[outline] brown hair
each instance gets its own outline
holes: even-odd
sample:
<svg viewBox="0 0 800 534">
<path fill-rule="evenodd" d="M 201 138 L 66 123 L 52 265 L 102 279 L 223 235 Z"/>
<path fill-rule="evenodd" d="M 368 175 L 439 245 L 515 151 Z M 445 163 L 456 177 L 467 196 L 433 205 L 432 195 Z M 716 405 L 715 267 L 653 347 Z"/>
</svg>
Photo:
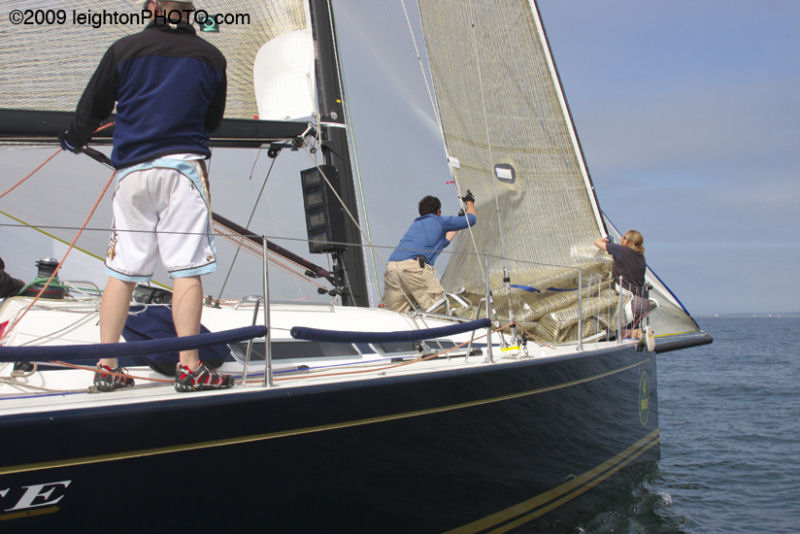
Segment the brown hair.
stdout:
<svg viewBox="0 0 800 534">
<path fill-rule="evenodd" d="M 621 239 L 627 240 L 627 244 L 625 246 L 643 255 L 645 250 L 643 246 L 643 237 L 641 233 L 636 230 L 628 230 Z"/>
</svg>

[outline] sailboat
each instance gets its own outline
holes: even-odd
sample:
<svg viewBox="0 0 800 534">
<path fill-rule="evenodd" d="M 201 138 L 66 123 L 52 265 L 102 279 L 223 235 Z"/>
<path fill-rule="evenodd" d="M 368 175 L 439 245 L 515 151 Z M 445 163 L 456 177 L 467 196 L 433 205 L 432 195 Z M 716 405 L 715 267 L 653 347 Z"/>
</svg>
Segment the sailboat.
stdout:
<svg viewBox="0 0 800 534">
<path fill-rule="evenodd" d="M 660 447 L 656 369 L 658 354 L 711 342 L 667 286 L 648 269 L 651 309 L 645 317 L 644 339 L 624 339 L 628 295 L 617 289 L 608 261 L 589 247 L 598 236 L 620 237 L 600 210 L 535 1 L 418 0 L 429 84 L 442 139 L 442 158 L 458 191 L 472 190 L 478 199 L 479 224 L 457 238 L 442 279 L 448 295 L 432 308 L 402 314 L 379 308 L 368 285 L 374 247 L 365 228 L 354 146 L 334 17 L 337 1 L 324 0 L 237 1 L 236 10 L 251 17 L 242 26 L 197 20 L 200 33 L 224 52 L 229 62 L 229 101 L 223 126 L 213 134 L 213 146 L 263 149 L 273 161 L 304 152 L 313 163 L 294 176 L 300 188 L 308 252 L 331 258 L 327 267 L 300 257 L 252 228 L 245 208 L 215 217 L 220 242 L 230 242 L 229 258 L 247 250 L 257 256 L 255 275 L 232 275 L 252 289 L 240 297 L 209 296 L 203 314 L 204 334 L 178 339 L 156 328 L 170 300 L 169 287 L 155 284 L 138 288 L 123 344 L 100 345 L 97 323 L 100 290 L 88 271 L 70 274 L 102 254 L 107 237 L 86 220 L 84 204 L 57 200 L 87 184 L 28 185 L 6 176 L 0 184 L 4 244 L 52 240 L 62 259 L 39 258 L 37 278 L 0 304 L 0 428 L 4 437 L 0 458 L 0 523 L 20 532 L 57 528 L 108 528 L 122 532 L 172 528 L 262 528 L 269 531 L 470 532 L 539 529 L 573 523 L 605 506 L 635 474 L 658 460 Z M 0 128 L 6 162 L 24 146 L 54 146 L 98 57 L 120 33 L 120 26 L 69 26 L 74 56 L 48 46 L 47 25 L 2 26 Z M 176 350 L 196 346 L 238 380 L 232 390 L 176 393 L 167 374 Z M 111 351 L 119 356 L 138 385 L 108 394 L 90 389 L 94 359 Z M 276 265 L 312 283 L 320 303 L 275 302 Z M 64 164 L 102 185 L 104 168 L 96 161 L 64 155 L 31 175 L 33 180 Z M 201 4 L 208 14 L 225 13 L 231 4 L 210 0 Z M 85 10 L 77 0 L 61 2 L 66 13 Z M 98 147 L 109 142 L 111 126 L 93 138 Z M 93 9 L 120 9 L 116 2 L 96 2 Z M 284 105 L 281 94 L 301 97 Z"/>
</svg>

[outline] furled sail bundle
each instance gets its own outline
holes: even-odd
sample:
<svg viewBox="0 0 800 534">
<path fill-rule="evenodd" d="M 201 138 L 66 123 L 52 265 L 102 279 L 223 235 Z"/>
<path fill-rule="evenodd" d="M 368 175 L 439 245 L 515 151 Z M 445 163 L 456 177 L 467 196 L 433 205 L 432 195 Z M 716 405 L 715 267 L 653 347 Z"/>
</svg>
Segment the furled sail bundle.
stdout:
<svg viewBox="0 0 800 534">
<path fill-rule="evenodd" d="M 515 320 L 541 338 L 558 342 L 577 338 L 579 318 L 588 319 L 582 326 L 584 336 L 607 329 L 615 329 L 622 306 L 610 275 L 611 261 L 591 244 L 604 233 L 604 223 L 536 6 L 528 0 L 508 0 L 500 3 L 486 0 L 420 0 L 419 4 L 438 107 L 449 159 L 461 191 L 472 190 L 478 200 L 479 223 L 469 232 L 460 232 L 442 281 L 447 291 L 460 292 L 475 306 L 485 294 L 485 266 L 500 320 Z M 696 332 L 697 326 L 665 288 L 656 281 L 658 313 L 670 319 L 659 328 L 672 333 Z M 474 315 L 476 310 L 454 307 L 457 314 Z"/>
</svg>

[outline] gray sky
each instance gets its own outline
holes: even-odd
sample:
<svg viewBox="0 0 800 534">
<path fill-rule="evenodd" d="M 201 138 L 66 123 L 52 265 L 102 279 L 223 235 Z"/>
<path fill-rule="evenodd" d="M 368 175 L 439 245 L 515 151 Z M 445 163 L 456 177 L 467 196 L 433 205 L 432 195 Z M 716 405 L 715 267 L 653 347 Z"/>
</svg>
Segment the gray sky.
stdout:
<svg viewBox="0 0 800 534">
<path fill-rule="evenodd" d="M 621 0 L 541 0 L 540 7 L 601 204 L 619 228 L 639 228 L 645 236 L 648 261 L 693 313 L 799 311 L 800 289 L 796 281 L 800 270 L 800 215 L 795 204 L 800 200 L 800 173 L 796 164 L 800 141 L 800 54 L 800 3 L 793 0 L 676 0 L 668 2 Z"/>
<path fill-rule="evenodd" d="M 674 0 L 667 2 L 632 0 L 539 0 L 539 6 L 602 208 L 621 231 L 633 227 L 644 233 L 648 262 L 693 314 L 799 311 L 800 217 L 794 204 L 800 199 L 796 154 L 800 145 L 800 54 L 800 3 L 796 0 Z M 443 157 L 443 151 L 399 0 L 334 0 L 351 111 L 374 242 L 384 262 L 415 214 L 416 202 L 426 193 L 442 198 L 445 212 L 455 212 L 458 206 Z M 267 157 L 261 156 L 250 179 L 256 151 L 215 151 L 212 163 L 212 190 L 215 210 L 242 223 L 247 219 L 267 169 Z M 296 169 L 312 166 L 306 154 L 290 154 L 279 158 L 252 227 L 273 236 L 305 238 Z M 41 174 L 61 181 L 61 187 L 87 187 L 85 214 L 109 174 L 95 163 L 64 154 Z M 2 254 L 10 269 L 29 279 L 34 259 L 60 251 L 12 253 L 24 244 L 0 227 Z M 7 172 L 0 185 L 13 184 L 52 150 L 5 152 L 2 163 Z M 250 278 L 234 273 L 226 291 L 230 294 L 258 293 Z M 276 277 L 277 288 L 303 299 L 315 290 Z M 110 210 L 105 202 L 91 223 L 95 227 L 107 226 Z M 283 240 L 279 243 L 307 255 L 306 245 Z M 209 278 L 208 287 L 219 287 L 227 268 L 224 264 L 219 276 Z M 11 195 L 0 201 L 0 209 L 14 201 Z M 325 257 L 313 254 L 311 259 L 327 265 Z M 229 248 L 219 255 L 230 259 Z"/>
</svg>

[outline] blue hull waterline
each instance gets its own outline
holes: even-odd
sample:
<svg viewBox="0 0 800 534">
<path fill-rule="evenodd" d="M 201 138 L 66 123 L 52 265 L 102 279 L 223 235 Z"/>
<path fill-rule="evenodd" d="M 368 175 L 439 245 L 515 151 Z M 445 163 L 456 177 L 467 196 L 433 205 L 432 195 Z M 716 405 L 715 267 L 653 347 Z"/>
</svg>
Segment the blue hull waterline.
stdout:
<svg viewBox="0 0 800 534">
<path fill-rule="evenodd" d="M 634 466 L 655 462 L 660 457 L 655 354 L 637 351 L 631 344 L 554 360 L 529 360 L 495 366 L 315 386 L 274 388 L 224 395 L 199 395 L 130 405 L 1 417 L 0 430 L 6 436 L 0 457 L 0 524 L 15 531 L 39 532 L 68 525 L 71 529 L 92 528 L 112 520 L 115 532 L 138 532 L 148 528 L 264 528 L 268 531 L 321 531 L 326 530 L 420 532 L 507 530 L 577 520 L 610 500 Z"/>
</svg>

